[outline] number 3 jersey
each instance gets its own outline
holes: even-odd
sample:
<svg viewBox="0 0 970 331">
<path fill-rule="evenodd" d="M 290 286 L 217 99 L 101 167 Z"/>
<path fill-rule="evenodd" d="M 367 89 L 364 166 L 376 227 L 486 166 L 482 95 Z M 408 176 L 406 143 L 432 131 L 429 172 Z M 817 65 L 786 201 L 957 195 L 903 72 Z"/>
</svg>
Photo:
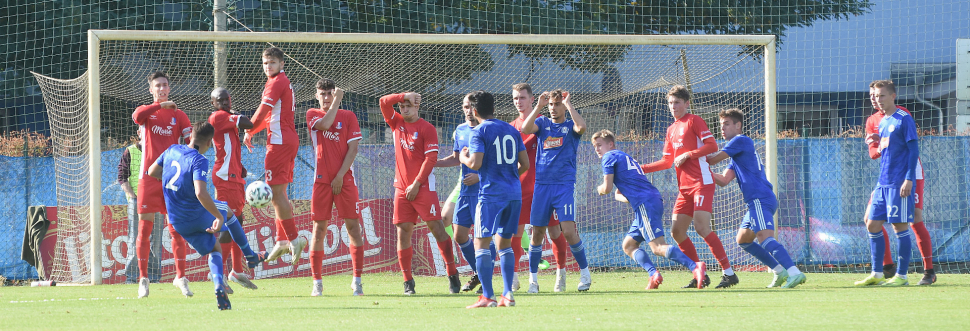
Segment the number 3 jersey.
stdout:
<svg viewBox="0 0 970 331">
<path fill-rule="evenodd" d="M 518 130 L 508 123 L 494 119 L 489 119 L 472 129 L 471 138 L 469 142 L 470 153 L 483 153 L 482 165 L 479 169 L 480 180 L 479 201 L 512 201 L 521 200 L 521 185 L 518 172 L 518 155 L 520 151 L 525 151 L 525 146 Z"/>
<path fill-rule="evenodd" d="M 174 224 L 193 222 L 201 215 L 210 214 L 200 202 L 196 196 L 194 185 L 195 180 L 208 182 L 209 168 L 209 161 L 194 148 L 183 145 L 172 145 L 159 156 L 155 163 L 164 168 L 162 172 L 163 194 L 169 217 L 169 223 Z"/>
</svg>

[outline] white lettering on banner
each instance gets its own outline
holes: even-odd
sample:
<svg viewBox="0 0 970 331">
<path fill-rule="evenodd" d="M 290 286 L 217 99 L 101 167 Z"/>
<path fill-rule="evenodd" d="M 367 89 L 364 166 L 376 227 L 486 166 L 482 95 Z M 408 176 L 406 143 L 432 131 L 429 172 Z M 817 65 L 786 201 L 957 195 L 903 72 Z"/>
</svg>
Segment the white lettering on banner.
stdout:
<svg viewBox="0 0 970 331">
<path fill-rule="evenodd" d="M 329 224 L 327 228 L 327 232 L 329 232 L 326 237 L 324 241 L 324 252 L 327 256 L 331 254 L 337 250 L 340 241 L 339 234 L 339 228 L 334 224 Z M 327 239 L 333 240 L 331 241 L 333 242 L 328 244 Z"/>
<path fill-rule="evenodd" d="M 169 128 L 170 129 L 164 129 L 158 125 L 154 125 L 153 127 L 152 125 L 151 131 L 155 134 L 163 135 L 167 136 L 171 136 L 173 135 L 173 131 Z"/>
<path fill-rule="evenodd" d="M 268 261 L 257 266 L 254 271 L 255 276 L 254 279 L 258 279 L 270 277 L 290 272 L 294 269 L 291 263 L 292 259 L 292 255 L 288 253 L 281 256 L 281 258 L 276 261 Z M 272 251 L 275 244 L 275 239 L 272 235 L 271 237 L 272 231 L 267 225 L 260 228 L 260 234 L 267 238 L 261 243 L 265 251 Z M 279 264 L 278 260 L 283 260 L 284 263 L 282 267 L 268 269 L 264 269 L 262 265 L 274 265 Z M 256 241 L 256 235 L 255 231 L 251 231 L 246 235 L 250 242 Z"/>
<path fill-rule="evenodd" d="M 377 236 L 373 217 L 371 207 L 367 207 L 360 211 L 361 213 L 365 235 L 364 238 L 368 244 L 376 246 L 381 242 L 381 238 Z"/>
<path fill-rule="evenodd" d="M 438 276 L 446 276 L 446 269 L 442 255 L 439 249 L 437 249 L 437 242 L 433 234 L 429 232 L 427 235 L 433 258 L 435 270 L 435 274 Z"/>
</svg>

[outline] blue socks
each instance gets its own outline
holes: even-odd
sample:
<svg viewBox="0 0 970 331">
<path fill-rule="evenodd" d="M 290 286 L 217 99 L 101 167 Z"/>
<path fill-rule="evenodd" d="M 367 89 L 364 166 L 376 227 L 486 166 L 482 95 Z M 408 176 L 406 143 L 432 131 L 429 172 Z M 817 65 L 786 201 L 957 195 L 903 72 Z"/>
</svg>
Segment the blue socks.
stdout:
<svg viewBox="0 0 970 331">
<path fill-rule="evenodd" d="M 208 259 L 208 265 L 210 269 L 210 274 L 215 285 L 215 290 L 219 290 L 224 288 L 223 262 L 223 258 L 221 252 L 210 252 Z"/>
<path fill-rule="evenodd" d="M 542 252 L 542 246 L 534 246 L 530 244 L 529 256 L 530 272 L 533 274 L 538 273 L 539 265 L 541 260 Z"/>
<path fill-rule="evenodd" d="M 586 269 L 588 266 L 586 255 L 585 247 L 581 239 L 579 242 L 574 245 L 570 245 L 570 248 L 577 263 L 580 269 Z"/>
<path fill-rule="evenodd" d="M 668 245 L 668 249 L 665 256 L 666 257 L 674 261 L 683 265 L 692 271 L 696 269 L 697 266 L 695 262 L 684 254 L 676 245 Z"/>
<path fill-rule="evenodd" d="M 488 249 L 478 249 L 475 253 L 478 273 L 483 292 L 482 295 L 488 298 L 494 298 L 494 292 L 492 284 L 492 280 L 494 265 L 494 259 L 491 253 Z"/>
<path fill-rule="evenodd" d="M 494 241 L 490 241 L 489 246 L 489 250 L 493 258 L 497 258 L 498 256 L 498 255 Z"/>
<path fill-rule="evenodd" d="M 644 250 L 642 248 L 638 248 L 633 254 L 633 259 L 642 267 L 646 270 L 651 277 L 657 272 L 656 268 L 649 257 L 648 253 Z"/>
<path fill-rule="evenodd" d="M 911 234 L 913 233 L 909 228 L 905 231 L 896 233 L 898 241 L 897 275 L 906 276 L 907 274 L 912 254 L 912 245 Z"/>
<path fill-rule="evenodd" d="M 770 269 L 774 269 L 778 265 L 778 261 L 774 258 L 760 245 L 753 243 L 743 243 L 739 244 L 741 248 L 756 258 Z"/>
<path fill-rule="evenodd" d="M 882 231 L 878 231 L 874 233 L 870 232 L 869 235 L 872 263 L 872 272 L 881 273 L 883 272 L 883 257 L 885 253 L 886 247 L 883 237 Z"/>
<path fill-rule="evenodd" d="M 473 240 L 470 239 L 465 242 L 460 244 L 456 243 L 459 247 L 462 255 L 472 270 L 472 271 L 477 273 L 477 263 L 475 253 L 475 249 L 473 244 Z"/>
<path fill-rule="evenodd" d="M 509 247 L 510 248 L 503 249 L 499 252 L 502 278 L 504 287 L 503 295 L 507 297 L 511 298 L 513 277 L 515 276 L 514 269 L 515 271 L 515 261 L 513 248 Z"/>
<path fill-rule="evenodd" d="M 778 263 L 782 265 L 785 269 L 789 269 L 794 267 L 794 263 L 786 249 L 772 237 L 767 237 L 761 244 L 765 251 L 771 254 Z"/>
<path fill-rule="evenodd" d="M 251 248 L 249 244 L 248 239 L 241 224 L 235 216 L 229 216 L 224 225 L 222 230 L 228 230 L 229 233 L 234 242 L 238 245 L 245 256 L 252 256 L 256 254 Z"/>
</svg>

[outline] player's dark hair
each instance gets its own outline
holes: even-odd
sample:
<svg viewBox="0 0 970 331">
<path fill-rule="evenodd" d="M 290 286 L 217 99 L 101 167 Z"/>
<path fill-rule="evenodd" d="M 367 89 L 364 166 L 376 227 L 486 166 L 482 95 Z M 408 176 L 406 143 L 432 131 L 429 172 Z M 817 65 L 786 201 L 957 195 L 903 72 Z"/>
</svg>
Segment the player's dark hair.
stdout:
<svg viewBox="0 0 970 331">
<path fill-rule="evenodd" d="M 558 99 L 560 100 L 564 98 L 563 93 L 564 95 L 565 91 L 561 89 L 557 89 L 551 92 L 550 93 L 550 100 L 554 99 Z"/>
<path fill-rule="evenodd" d="M 685 101 L 686 102 L 690 102 L 690 92 L 685 86 L 681 85 L 675 85 L 668 91 L 667 96 L 672 96 Z"/>
<path fill-rule="evenodd" d="M 719 118 L 730 118 L 733 122 L 738 123 L 742 123 L 743 125 L 744 116 L 743 112 L 739 109 L 735 108 L 730 108 L 732 109 L 727 109 L 723 110 L 718 113 Z"/>
<path fill-rule="evenodd" d="M 597 139 L 602 139 L 606 141 L 608 141 L 612 143 L 615 143 L 616 139 L 614 133 L 609 130 L 604 129 L 593 134 L 591 138 L 591 142 L 595 143 L 596 138 Z"/>
<path fill-rule="evenodd" d="M 870 89 L 875 88 L 888 88 L 889 91 L 895 95 L 896 91 L 894 83 L 892 80 L 876 80 L 869 84 Z"/>
<path fill-rule="evenodd" d="M 272 47 L 265 49 L 262 54 L 262 57 L 269 57 L 274 58 L 280 61 L 283 61 L 284 55 L 284 53 L 279 48 L 275 47 Z"/>
<path fill-rule="evenodd" d="M 512 87 L 513 90 L 518 91 L 526 91 L 531 95 L 533 95 L 533 91 L 531 85 L 527 83 L 517 83 L 519 84 L 514 84 Z"/>
<path fill-rule="evenodd" d="M 336 88 L 335 86 L 335 82 L 333 80 L 326 78 L 320 78 L 316 83 L 316 89 L 321 90 L 332 90 Z"/>
<path fill-rule="evenodd" d="M 149 75 L 147 80 L 150 85 L 155 79 L 160 78 L 165 78 L 166 80 L 170 80 L 168 75 L 165 72 L 161 71 L 156 71 Z"/>
<path fill-rule="evenodd" d="M 472 92 L 466 95 L 469 101 L 471 108 L 475 109 L 480 117 L 485 118 L 494 116 L 494 97 L 490 93 L 480 90 L 478 91 Z"/>
<path fill-rule="evenodd" d="M 192 136 L 193 140 L 211 140 L 214 135 L 214 127 L 206 120 L 200 120 L 193 125 Z"/>
</svg>

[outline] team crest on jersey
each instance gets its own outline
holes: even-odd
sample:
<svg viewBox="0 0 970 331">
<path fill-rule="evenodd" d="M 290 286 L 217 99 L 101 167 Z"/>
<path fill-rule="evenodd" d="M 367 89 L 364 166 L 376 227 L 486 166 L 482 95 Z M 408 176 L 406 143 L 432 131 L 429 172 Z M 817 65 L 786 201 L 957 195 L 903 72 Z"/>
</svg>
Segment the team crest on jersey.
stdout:
<svg viewBox="0 0 970 331">
<path fill-rule="evenodd" d="M 153 120 L 157 119 L 157 116 L 155 115 L 150 115 L 150 119 Z"/>
<path fill-rule="evenodd" d="M 549 137 L 544 141 L 543 146 L 543 148 L 546 149 L 561 147 L 563 144 L 563 137 Z"/>
<path fill-rule="evenodd" d="M 890 132 L 894 132 L 894 131 L 896 127 L 894 124 L 890 124 L 892 125 L 889 125 L 888 130 Z"/>
<path fill-rule="evenodd" d="M 685 133 L 685 128 L 681 128 L 680 133 L 680 134 L 682 137 Z"/>
<path fill-rule="evenodd" d="M 565 127 L 561 127 L 560 129 L 561 133 L 567 133 L 568 129 L 568 128 L 564 126 Z"/>
<path fill-rule="evenodd" d="M 414 132 L 413 137 L 413 139 L 417 139 L 418 137 L 418 132 Z"/>
<path fill-rule="evenodd" d="M 171 119 L 171 123 L 169 124 L 173 125 L 176 125 L 176 120 L 174 117 Z"/>
<path fill-rule="evenodd" d="M 337 122 L 336 130 L 337 129 L 342 129 L 342 124 L 341 122 Z"/>
</svg>

